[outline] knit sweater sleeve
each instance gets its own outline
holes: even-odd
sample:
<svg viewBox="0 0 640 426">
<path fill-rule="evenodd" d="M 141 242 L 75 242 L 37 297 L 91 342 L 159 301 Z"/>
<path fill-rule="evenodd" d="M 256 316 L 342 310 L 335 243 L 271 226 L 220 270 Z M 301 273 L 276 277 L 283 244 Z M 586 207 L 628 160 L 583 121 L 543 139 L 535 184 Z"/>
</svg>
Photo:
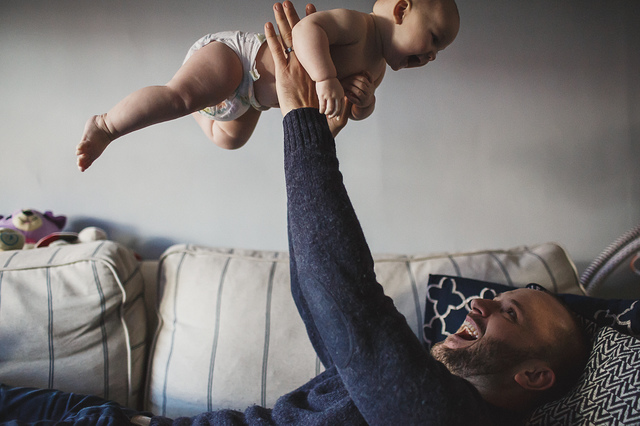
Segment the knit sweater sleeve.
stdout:
<svg viewBox="0 0 640 426">
<path fill-rule="evenodd" d="M 335 145 L 324 116 L 314 109 L 300 109 L 289 112 L 284 120 L 285 144 L 285 174 L 287 189 L 289 235 L 297 283 L 315 330 L 336 367 L 352 399 L 369 424 L 448 424 L 462 424 L 473 419 L 476 425 L 486 413 L 486 406 L 475 389 L 466 381 L 452 375 L 445 367 L 430 356 L 376 280 L 372 258 L 360 225 L 345 189 L 336 154 Z"/>
</svg>

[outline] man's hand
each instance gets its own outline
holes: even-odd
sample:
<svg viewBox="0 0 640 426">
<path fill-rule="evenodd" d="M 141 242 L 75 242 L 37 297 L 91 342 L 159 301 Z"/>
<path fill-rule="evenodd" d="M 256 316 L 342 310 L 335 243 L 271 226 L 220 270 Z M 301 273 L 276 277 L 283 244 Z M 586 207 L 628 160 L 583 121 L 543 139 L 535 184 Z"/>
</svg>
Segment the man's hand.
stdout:
<svg viewBox="0 0 640 426">
<path fill-rule="evenodd" d="M 348 121 L 352 114 L 352 105 L 349 100 L 345 97 L 342 104 L 342 113 L 334 118 L 328 120 L 329 127 L 334 139 L 338 134 L 346 125 Z"/>
<path fill-rule="evenodd" d="M 274 4 L 274 14 L 280 35 L 279 39 L 271 23 L 266 23 L 264 28 L 268 46 L 272 54 L 275 66 L 276 87 L 281 111 L 284 116 L 293 109 L 309 107 L 319 108 L 318 98 L 315 89 L 315 84 L 297 59 L 294 50 L 289 50 L 292 46 L 291 28 L 300 21 L 291 1 L 287 1 L 282 4 L 278 3 Z M 306 11 L 308 15 L 316 11 L 313 5 L 307 5 Z"/>
</svg>

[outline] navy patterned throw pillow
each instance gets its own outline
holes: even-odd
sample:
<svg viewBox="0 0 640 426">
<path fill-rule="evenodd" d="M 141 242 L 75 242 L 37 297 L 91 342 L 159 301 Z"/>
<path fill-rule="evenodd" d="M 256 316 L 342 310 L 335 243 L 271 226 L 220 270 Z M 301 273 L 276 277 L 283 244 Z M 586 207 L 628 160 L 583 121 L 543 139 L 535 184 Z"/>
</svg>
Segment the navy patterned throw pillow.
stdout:
<svg viewBox="0 0 640 426">
<path fill-rule="evenodd" d="M 443 275 L 430 275 L 427 291 L 423 329 L 425 343 L 429 349 L 433 344 L 445 339 L 448 335 L 456 332 L 469 311 L 468 305 L 470 301 L 476 298 L 492 298 L 502 292 L 515 289 L 501 284 L 466 278 Z M 599 327 L 606 326 L 633 337 L 640 338 L 640 300 L 610 299 L 600 299 L 584 296 L 569 294 L 560 294 L 559 296 L 569 307 L 573 311 L 583 318 L 594 323 Z"/>
<path fill-rule="evenodd" d="M 429 278 L 427 290 L 425 309 L 425 318 L 423 326 L 424 342 L 428 349 L 434 344 L 445 339 L 449 335 L 455 333 L 463 322 L 469 311 L 469 303 L 475 298 L 486 298 L 491 299 L 501 292 L 513 290 L 513 287 L 478 280 L 442 275 L 432 275 Z"/>
<path fill-rule="evenodd" d="M 640 339 L 640 300 L 610 299 L 600 299 L 583 296 L 568 294 L 562 294 L 558 296 L 576 313 L 600 327 L 607 326 L 627 335 Z"/>
</svg>

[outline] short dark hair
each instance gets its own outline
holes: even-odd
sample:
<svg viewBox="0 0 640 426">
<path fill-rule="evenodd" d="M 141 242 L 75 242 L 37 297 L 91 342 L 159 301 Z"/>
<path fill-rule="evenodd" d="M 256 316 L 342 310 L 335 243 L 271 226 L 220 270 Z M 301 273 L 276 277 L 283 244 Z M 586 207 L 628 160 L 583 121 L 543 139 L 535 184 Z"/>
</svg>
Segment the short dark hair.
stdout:
<svg viewBox="0 0 640 426">
<path fill-rule="evenodd" d="M 566 328 L 557 327 L 553 330 L 554 334 L 554 342 L 541 349 L 539 356 L 550 364 L 556 378 L 555 383 L 542 397 L 544 403 L 560 398 L 576 384 L 582 375 L 588 360 L 591 349 L 590 340 L 587 336 L 583 321 L 566 304 L 563 300 L 553 293 L 547 292 L 569 313 L 571 320 L 570 327 Z"/>
</svg>

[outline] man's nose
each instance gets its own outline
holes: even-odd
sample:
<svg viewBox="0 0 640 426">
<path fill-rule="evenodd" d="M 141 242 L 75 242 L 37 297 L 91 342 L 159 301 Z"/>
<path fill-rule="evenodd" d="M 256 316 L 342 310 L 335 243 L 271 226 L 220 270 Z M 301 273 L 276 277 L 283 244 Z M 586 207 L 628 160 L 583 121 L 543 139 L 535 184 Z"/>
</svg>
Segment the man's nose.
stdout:
<svg viewBox="0 0 640 426">
<path fill-rule="evenodd" d="M 478 298 L 479 299 L 473 299 L 470 303 L 471 309 L 483 317 L 489 316 L 496 308 L 497 304 L 494 300 Z"/>
</svg>

